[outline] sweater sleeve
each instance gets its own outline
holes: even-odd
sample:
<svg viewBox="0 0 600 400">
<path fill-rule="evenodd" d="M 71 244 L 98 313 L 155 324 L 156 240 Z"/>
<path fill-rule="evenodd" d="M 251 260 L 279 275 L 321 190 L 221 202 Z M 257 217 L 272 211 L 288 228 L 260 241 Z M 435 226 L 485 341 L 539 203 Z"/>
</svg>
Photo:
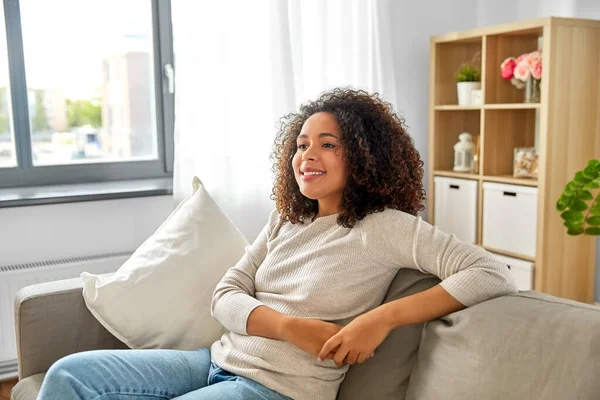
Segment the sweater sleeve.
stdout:
<svg viewBox="0 0 600 400">
<path fill-rule="evenodd" d="M 493 298 L 518 292 L 516 285 L 506 265 L 484 249 L 471 243 L 460 240 L 454 235 L 446 233 L 415 216 L 398 210 L 386 209 L 385 211 L 367 216 L 363 221 L 361 236 L 367 252 L 379 264 L 390 267 L 407 267 L 438 276 L 443 281 L 439 284 L 459 302 L 468 307 Z"/>
<path fill-rule="evenodd" d="M 250 314 L 256 307 L 263 305 L 260 301 L 255 298 L 255 277 L 257 270 L 266 257 L 267 251 L 267 241 L 280 216 L 274 209 L 269 216 L 269 221 L 260 232 L 253 244 L 246 246 L 244 254 L 234 267 L 229 268 L 221 280 L 217 285 L 213 294 L 211 306 L 211 315 L 226 328 L 235 333 L 247 335 L 247 321 Z"/>
</svg>

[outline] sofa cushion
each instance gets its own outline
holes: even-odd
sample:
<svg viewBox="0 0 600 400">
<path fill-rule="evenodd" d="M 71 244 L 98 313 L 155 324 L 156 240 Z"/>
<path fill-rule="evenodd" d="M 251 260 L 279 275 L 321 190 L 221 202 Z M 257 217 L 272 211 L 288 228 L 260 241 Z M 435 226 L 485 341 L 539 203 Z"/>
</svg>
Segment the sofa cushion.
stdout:
<svg viewBox="0 0 600 400">
<path fill-rule="evenodd" d="M 490 399 L 533 399 L 556 400 L 572 399 L 587 400 L 598 399 L 600 391 L 600 380 L 597 375 L 600 370 L 600 308 L 535 292 L 523 292 L 519 294 L 494 299 L 428 323 L 423 331 L 423 337 L 418 353 L 418 360 L 410 379 L 407 399 L 430 400 L 443 398 L 467 400 Z"/>
<path fill-rule="evenodd" d="M 210 347 L 226 330 L 211 316 L 210 305 L 215 287 L 226 271 L 241 259 L 248 243 L 242 234 L 212 199 L 198 178 L 193 179 L 194 193 L 180 204 L 150 238 L 146 240 L 114 274 L 109 276 L 94 275 L 85 272 L 81 274 L 84 301 L 89 310 L 108 331 L 131 348 L 162 348 L 184 350 Z"/>
<path fill-rule="evenodd" d="M 424 323 L 397 327 L 377 349 L 374 356 L 363 364 L 354 364 L 348 371 L 338 393 L 338 400 L 373 399 L 381 400 L 404 399 L 412 369 L 416 359 Z M 384 300 L 385 303 L 423 291 L 432 287 L 441 282 L 436 276 L 428 275 L 412 269 L 401 269 L 396 275 Z"/>
<path fill-rule="evenodd" d="M 13 388 L 11 392 L 11 400 L 34 400 L 36 399 L 42 384 L 44 378 L 46 374 L 44 373 L 40 373 L 35 375 L 30 376 L 19 381 Z"/>
</svg>

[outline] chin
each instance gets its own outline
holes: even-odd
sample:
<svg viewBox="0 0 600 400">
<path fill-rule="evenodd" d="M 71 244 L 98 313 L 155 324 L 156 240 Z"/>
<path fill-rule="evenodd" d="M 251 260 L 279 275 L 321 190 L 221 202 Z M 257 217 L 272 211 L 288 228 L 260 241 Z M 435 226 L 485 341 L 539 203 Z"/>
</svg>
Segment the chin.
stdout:
<svg viewBox="0 0 600 400">
<path fill-rule="evenodd" d="M 318 198 L 318 196 L 310 193 L 311 192 L 307 192 L 300 190 L 301 194 L 306 197 L 312 200 L 317 200 Z"/>
</svg>

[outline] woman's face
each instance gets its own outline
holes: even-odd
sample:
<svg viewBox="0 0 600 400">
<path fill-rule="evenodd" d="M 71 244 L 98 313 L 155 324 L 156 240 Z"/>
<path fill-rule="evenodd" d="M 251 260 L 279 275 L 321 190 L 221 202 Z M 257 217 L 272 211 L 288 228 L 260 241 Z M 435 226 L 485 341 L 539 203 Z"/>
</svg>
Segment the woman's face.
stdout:
<svg viewBox="0 0 600 400">
<path fill-rule="evenodd" d="M 344 158 L 344 151 L 340 139 L 341 133 L 336 119 L 331 113 L 320 112 L 313 115 L 306 120 L 297 139 L 297 149 L 292 161 L 295 177 L 302 194 L 310 199 L 319 200 L 320 206 L 325 206 L 335 209 L 339 206 L 349 173 L 349 169 Z"/>
</svg>

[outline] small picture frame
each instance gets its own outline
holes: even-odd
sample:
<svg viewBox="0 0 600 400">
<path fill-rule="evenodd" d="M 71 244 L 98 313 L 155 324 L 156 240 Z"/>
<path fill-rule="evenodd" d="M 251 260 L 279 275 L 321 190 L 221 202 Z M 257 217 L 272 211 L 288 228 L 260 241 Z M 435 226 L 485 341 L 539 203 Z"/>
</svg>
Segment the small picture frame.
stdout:
<svg viewBox="0 0 600 400">
<path fill-rule="evenodd" d="M 482 105 L 483 103 L 483 99 L 482 90 L 480 89 L 476 89 L 471 91 L 471 105 Z"/>
</svg>

